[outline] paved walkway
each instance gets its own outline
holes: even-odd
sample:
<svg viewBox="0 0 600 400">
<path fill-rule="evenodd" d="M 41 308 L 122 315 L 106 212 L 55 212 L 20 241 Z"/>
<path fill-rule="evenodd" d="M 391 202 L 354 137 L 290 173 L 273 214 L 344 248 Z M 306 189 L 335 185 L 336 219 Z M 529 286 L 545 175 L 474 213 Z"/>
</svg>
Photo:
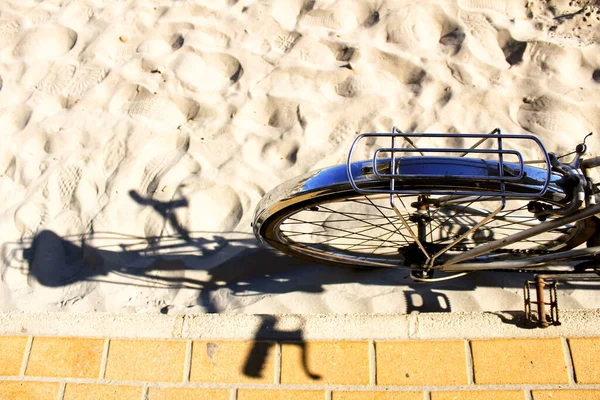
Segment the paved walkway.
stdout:
<svg viewBox="0 0 600 400">
<path fill-rule="evenodd" d="M 281 340 L 248 340 L 220 339 L 188 338 L 166 339 L 134 338 L 145 326 L 134 326 L 131 330 L 93 337 L 84 325 L 90 325 L 89 317 L 80 317 L 79 335 L 37 335 L 44 327 L 33 328 L 25 322 L 16 323 L 17 316 L 11 315 L 12 329 L 22 331 L 7 335 L 6 324 L 0 340 L 0 399 L 137 399 L 261 399 L 318 399 L 322 400 L 363 399 L 391 400 L 502 399 L 600 399 L 600 335 L 581 337 L 575 332 L 568 336 L 553 337 L 552 329 L 532 330 L 518 338 L 484 338 L 492 335 L 482 326 L 481 333 L 458 339 L 425 340 L 417 335 L 392 340 L 383 332 L 366 339 L 307 339 L 296 331 L 270 331 L 272 336 L 280 336 Z M 596 314 L 584 314 L 585 323 L 597 325 L 599 320 Z M 261 334 L 257 330 L 254 336 L 269 336 L 268 329 Z M 553 333 L 569 332 L 558 327 Z M 31 319 L 29 315 L 22 315 L 21 321 Z M 313 329 L 307 336 L 318 337 Z M 79 318 L 70 314 L 59 318 Z M 434 321 L 436 316 L 420 317 Z"/>
</svg>

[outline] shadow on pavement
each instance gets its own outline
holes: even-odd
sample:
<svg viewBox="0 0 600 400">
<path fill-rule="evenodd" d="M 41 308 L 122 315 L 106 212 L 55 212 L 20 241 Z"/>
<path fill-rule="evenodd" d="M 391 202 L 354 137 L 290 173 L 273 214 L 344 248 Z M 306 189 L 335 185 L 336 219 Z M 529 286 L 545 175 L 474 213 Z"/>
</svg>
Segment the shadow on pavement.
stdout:
<svg viewBox="0 0 600 400">
<path fill-rule="evenodd" d="M 267 357 L 268 352 L 274 350 L 275 343 L 267 341 L 275 339 L 280 342 L 287 342 L 288 345 L 298 346 L 301 353 L 301 364 L 305 374 L 313 380 L 320 380 L 321 376 L 310 371 L 307 361 L 307 344 L 304 340 L 302 330 L 283 331 L 276 328 L 277 320 L 276 316 L 263 315 L 261 324 L 255 335 L 255 340 L 252 348 L 248 355 L 245 363 L 243 369 L 245 375 L 258 378 L 261 377 Z"/>
</svg>

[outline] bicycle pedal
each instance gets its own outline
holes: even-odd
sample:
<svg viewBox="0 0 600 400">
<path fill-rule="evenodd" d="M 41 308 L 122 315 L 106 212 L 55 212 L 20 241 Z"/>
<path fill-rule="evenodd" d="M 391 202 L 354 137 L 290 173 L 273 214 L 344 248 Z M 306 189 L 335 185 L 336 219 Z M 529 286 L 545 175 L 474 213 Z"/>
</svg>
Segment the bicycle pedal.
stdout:
<svg viewBox="0 0 600 400">
<path fill-rule="evenodd" d="M 540 276 L 536 276 L 534 281 L 527 280 L 524 284 L 524 300 L 525 316 L 528 321 L 534 323 L 540 328 L 545 328 L 551 325 L 557 326 L 561 324 L 559 320 L 557 296 L 557 280 L 546 280 Z M 535 300 L 531 300 L 531 286 L 535 287 Z M 545 301 L 545 289 L 548 288 L 549 294 L 549 301 Z M 549 314 L 546 313 L 546 306 L 550 306 Z M 535 310 L 531 307 L 535 304 Z"/>
</svg>

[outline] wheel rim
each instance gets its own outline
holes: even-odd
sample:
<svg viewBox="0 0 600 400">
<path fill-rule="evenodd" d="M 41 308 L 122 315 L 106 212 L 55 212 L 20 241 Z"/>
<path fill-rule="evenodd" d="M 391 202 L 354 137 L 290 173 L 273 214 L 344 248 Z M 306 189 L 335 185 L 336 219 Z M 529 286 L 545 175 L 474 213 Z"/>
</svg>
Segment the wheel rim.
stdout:
<svg viewBox="0 0 600 400">
<path fill-rule="evenodd" d="M 495 217 L 486 222 L 477 230 L 469 232 L 470 228 L 479 223 L 500 206 L 500 199 L 475 197 L 427 196 L 427 207 L 420 207 L 423 197 L 409 195 L 395 197 L 395 203 L 402 217 L 412 230 L 413 235 L 389 205 L 389 195 L 366 196 L 350 194 L 346 197 L 330 200 L 313 202 L 277 217 L 271 228 L 272 236 L 266 238 L 272 245 L 288 252 L 322 262 L 352 266 L 416 267 L 424 262 L 424 252 L 414 243 L 413 234 L 419 236 L 425 250 L 430 256 L 441 251 L 467 232 L 464 240 L 455 244 L 438 258 L 437 265 L 459 252 L 531 227 L 540 223 L 527 209 L 528 200 L 518 199 L 507 199 L 505 208 Z M 528 253 L 556 250 L 579 232 L 578 225 L 572 224 L 545 233 L 512 245 L 507 249 L 494 252 L 477 259 L 482 262 L 511 257 L 522 257 Z"/>
</svg>

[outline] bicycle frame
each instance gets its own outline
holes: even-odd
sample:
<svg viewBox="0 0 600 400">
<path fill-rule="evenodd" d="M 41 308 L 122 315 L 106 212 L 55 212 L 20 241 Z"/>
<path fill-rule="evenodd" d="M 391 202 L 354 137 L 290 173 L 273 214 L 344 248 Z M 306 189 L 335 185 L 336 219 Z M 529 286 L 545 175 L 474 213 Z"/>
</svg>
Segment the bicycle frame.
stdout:
<svg viewBox="0 0 600 400">
<path fill-rule="evenodd" d="M 589 218 L 600 213 L 600 205 L 596 205 L 593 196 L 587 195 L 585 208 L 578 210 L 582 200 L 567 207 L 564 216 L 532 227 L 523 231 L 481 245 L 451 257 L 440 264 L 435 263 L 438 258 L 497 215 L 504 209 L 506 196 L 517 197 L 535 198 L 543 195 L 549 187 L 552 167 L 550 156 L 539 139 L 530 135 L 506 135 L 496 129 L 489 134 L 453 134 L 427 133 L 421 134 L 403 133 L 394 126 L 391 133 L 365 133 L 358 136 L 353 143 L 348 156 L 347 171 L 350 183 L 356 192 L 363 194 L 389 194 L 391 206 L 395 213 L 426 258 L 423 269 L 435 269 L 460 272 L 476 270 L 499 269 L 517 269 L 569 259 L 590 258 L 600 253 L 600 246 L 577 250 L 572 250 L 512 261 L 463 262 L 481 256 L 562 226 Z M 394 195 L 415 193 L 395 186 L 395 179 L 417 178 L 422 179 L 438 178 L 442 175 L 454 179 L 482 179 L 480 175 L 449 172 L 443 169 L 438 173 L 432 175 L 403 173 L 403 159 L 396 158 L 396 153 L 417 153 L 425 157 L 425 163 L 430 159 L 423 153 L 460 153 L 459 159 L 469 154 L 497 155 L 498 176 L 485 177 L 485 181 L 498 181 L 499 191 L 465 191 L 429 190 L 425 194 L 460 196 L 499 197 L 502 201 L 501 205 L 478 223 L 435 254 L 429 255 L 420 238 L 411 228 L 394 203 Z M 518 182 L 525 177 L 525 162 L 521 153 L 517 151 L 504 149 L 503 143 L 509 140 L 531 140 L 538 146 L 542 154 L 542 160 L 528 161 L 545 164 L 546 175 L 543 183 L 536 193 L 521 193 L 507 192 L 505 185 L 509 182 Z M 377 177 L 391 180 L 389 190 L 361 188 L 354 179 L 351 169 L 353 154 L 358 143 L 365 138 L 391 138 L 391 147 L 378 148 L 371 159 L 373 174 Z M 417 148 L 411 138 L 432 138 L 437 139 L 460 138 L 481 139 L 470 148 Z M 577 155 L 571 166 L 560 164 L 560 169 L 563 173 L 584 176 L 589 179 L 588 169 L 600 165 L 600 158 L 589 160 L 581 166 L 583 173 L 572 172 L 580 168 L 580 158 L 586 149 L 584 145 L 576 151 Z M 381 153 L 391 153 L 390 173 L 380 173 Z M 488 139 L 496 139 L 497 149 L 476 149 Z M 518 164 L 507 163 L 503 160 L 505 155 L 514 155 L 518 160 Z M 411 147 L 396 147 L 396 139 L 405 139 Z M 513 170 L 512 176 L 506 176 L 504 172 L 507 166 Z M 575 196 L 581 198 L 585 194 L 580 190 Z"/>
<path fill-rule="evenodd" d="M 573 250 L 535 257 L 524 260 L 495 262 L 485 263 L 484 268 L 480 263 L 475 264 L 471 263 L 459 264 L 462 261 L 479 256 L 542 233 L 561 226 L 588 218 L 600 213 L 600 205 L 595 205 L 583 209 L 573 214 L 550 221 L 545 222 L 521 232 L 506 237 L 500 240 L 492 241 L 453 257 L 445 263 L 435 267 L 446 271 L 460 271 L 473 270 L 476 264 L 478 269 L 517 269 L 530 266 L 544 262 L 545 263 L 572 258 L 587 256 L 593 256 L 600 253 L 600 246 L 577 250 Z"/>
</svg>

